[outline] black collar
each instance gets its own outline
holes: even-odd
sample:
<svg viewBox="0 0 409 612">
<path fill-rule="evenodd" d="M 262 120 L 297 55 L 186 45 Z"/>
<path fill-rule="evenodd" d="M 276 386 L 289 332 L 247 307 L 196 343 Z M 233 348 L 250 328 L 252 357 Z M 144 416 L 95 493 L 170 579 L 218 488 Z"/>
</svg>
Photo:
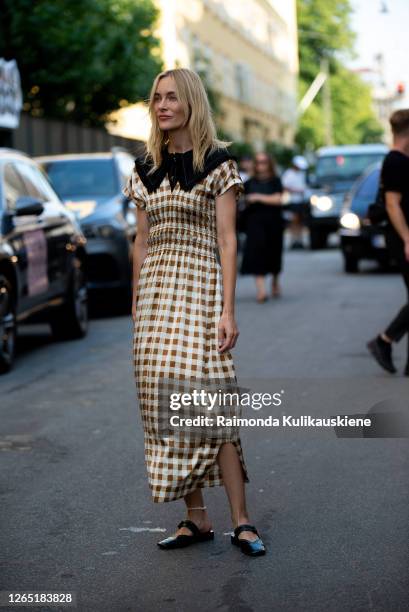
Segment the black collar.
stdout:
<svg viewBox="0 0 409 612">
<path fill-rule="evenodd" d="M 182 153 L 169 153 L 167 147 L 162 148 L 162 164 L 151 174 L 147 174 L 153 164 L 144 161 L 144 156 L 137 157 L 135 160 L 135 167 L 142 181 L 149 193 L 154 192 L 161 184 L 167 173 L 172 192 L 177 182 L 184 191 L 189 191 L 199 182 L 208 175 L 210 171 L 214 169 L 223 162 L 229 159 L 237 160 L 236 156 L 232 155 L 226 148 L 220 149 L 210 153 L 210 147 L 206 152 L 204 168 L 200 173 L 193 170 L 193 149 Z"/>
</svg>

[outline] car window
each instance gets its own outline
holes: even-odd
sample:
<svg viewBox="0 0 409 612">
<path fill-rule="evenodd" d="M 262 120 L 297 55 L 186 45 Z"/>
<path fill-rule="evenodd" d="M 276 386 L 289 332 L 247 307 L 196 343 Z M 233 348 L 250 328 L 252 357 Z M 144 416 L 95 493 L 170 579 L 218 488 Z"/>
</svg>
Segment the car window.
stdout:
<svg viewBox="0 0 409 612">
<path fill-rule="evenodd" d="M 24 182 L 27 188 L 29 195 L 41 201 L 47 201 L 48 198 L 42 191 L 38 181 L 38 177 L 36 176 L 35 169 L 31 164 L 17 160 L 16 165 L 18 171 Z"/>
<path fill-rule="evenodd" d="M 6 208 L 10 211 L 15 210 L 16 200 L 21 196 L 29 196 L 30 194 L 26 186 L 13 163 L 6 163 L 4 167 L 4 191 Z"/>
<path fill-rule="evenodd" d="M 353 197 L 351 205 L 351 210 L 358 214 L 366 214 L 368 205 L 375 202 L 379 183 L 380 169 L 375 169 L 362 180 Z"/>
<path fill-rule="evenodd" d="M 385 153 L 367 153 L 361 154 L 330 155 L 321 157 L 317 160 L 316 174 L 318 181 L 333 180 L 353 180 L 357 178 L 372 164 L 383 160 Z"/>
<path fill-rule="evenodd" d="M 41 192 L 42 198 L 46 201 L 59 202 L 58 197 L 49 183 L 43 170 L 35 166 L 31 166 L 33 177 L 35 177 L 37 189 Z"/>
<path fill-rule="evenodd" d="M 117 157 L 117 161 L 119 170 L 121 184 L 123 188 L 131 175 L 135 162 L 135 161 L 132 157 L 125 155 L 121 155 Z"/>
<path fill-rule="evenodd" d="M 48 176 L 53 187 L 61 198 L 68 199 L 75 197 L 115 196 L 119 190 L 118 180 L 116 176 L 113 158 L 108 159 L 74 159 L 44 162 L 43 166 Z"/>
</svg>

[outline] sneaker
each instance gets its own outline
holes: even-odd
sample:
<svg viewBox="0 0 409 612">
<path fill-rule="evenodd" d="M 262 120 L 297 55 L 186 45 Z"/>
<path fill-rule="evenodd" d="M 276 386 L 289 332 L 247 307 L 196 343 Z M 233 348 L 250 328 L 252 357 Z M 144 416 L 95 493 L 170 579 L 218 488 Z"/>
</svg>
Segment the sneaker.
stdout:
<svg viewBox="0 0 409 612">
<path fill-rule="evenodd" d="M 379 335 L 375 338 L 367 343 L 367 347 L 375 359 L 382 368 L 391 373 L 396 373 L 396 369 L 393 363 L 392 358 L 392 347 L 391 343 L 385 342 Z"/>
</svg>

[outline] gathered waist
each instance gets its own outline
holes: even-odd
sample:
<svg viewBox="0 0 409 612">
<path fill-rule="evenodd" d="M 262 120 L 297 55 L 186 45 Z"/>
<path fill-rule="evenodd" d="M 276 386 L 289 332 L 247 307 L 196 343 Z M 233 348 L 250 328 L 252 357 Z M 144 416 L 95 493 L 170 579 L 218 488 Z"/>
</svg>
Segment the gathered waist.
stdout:
<svg viewBox="0 0 409 612">
<path fill-rule="evenodd" d="M 189 231 L 189 233 L 184 233 L 178 229 L 176 230 L 167 228 L 159 231 L 150 231 L 148 237 L 148 253 L 152 253 L 160 251 L 166 251 L 185 252 L 189 254 L 196 254 L 200 256 L 206 256 L 216 258 L 217 246 L 217 242 L 214 236 L 210 233 L 207 235 L 201 232 L 193 231 Z"/>
</svg>

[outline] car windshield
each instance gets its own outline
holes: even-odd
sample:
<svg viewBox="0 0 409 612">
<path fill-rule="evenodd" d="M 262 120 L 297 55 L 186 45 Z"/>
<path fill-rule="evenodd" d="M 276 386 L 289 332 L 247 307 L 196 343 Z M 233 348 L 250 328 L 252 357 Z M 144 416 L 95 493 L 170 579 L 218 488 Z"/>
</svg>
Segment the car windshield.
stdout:
<svg viewBox="0 0 409 612">
<path fill-rule="evenodd" d="M 365 217 L 369 204 L 375 203 L 379 183 L 380 169 L 378 168 L 370 172 L 360 183 L 352 199 L 351 206 L 351 211 L 357 214 Z"/>
<path fill-rule="evenodd" d="M 71 197 L 96 196 L 112 196 L 116 194 L 118 190 L 114 169 L 114 164 L 112 159 L 73 159 L 75 160 L 53 161 L 49 161 L 43 165 L 53 186 L 61 198 L 67 199 Z"/>
<path fill-rule="evenodd" d="M 385 155 L 384 153 L 366 153 L 364 154 L 350 154 L 327 156 L 323 156 L 317 159 L 316 173 L 317 181 L 321 183 L 327 181 L 345 181 L 349 180 L 353 181 L 357 178 L 366 170 L 368 166 L 378 161 L 382 161 Z"/>
</svg>

